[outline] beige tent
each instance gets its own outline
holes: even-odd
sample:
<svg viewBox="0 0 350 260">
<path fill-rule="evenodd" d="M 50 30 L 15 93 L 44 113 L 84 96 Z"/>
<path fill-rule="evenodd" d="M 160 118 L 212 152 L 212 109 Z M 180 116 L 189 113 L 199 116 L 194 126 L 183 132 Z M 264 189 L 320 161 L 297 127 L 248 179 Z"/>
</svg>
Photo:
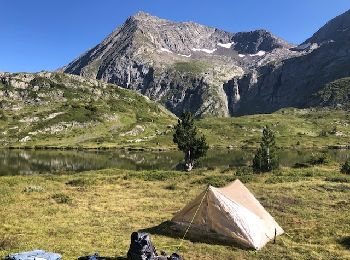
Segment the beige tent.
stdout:
<svg viewBox="0 0 350 260">
<path fill-rule="evenodd" d="M 198 230 L 202 233 L 215 233 L 229 240 L 232 240 L 242 245 L 250 248 L 259 249 L 275 237 L 275 232 L 277 236 L 283 233 L 283 229 L 279 226 L 273 218 L 264 208 L 248 189 L 238 180 L 237 180 L 227 186 L 222 188 L 215 188 L 211 186 L 205 191 L 197 197 L 173 217 L 172 221 L 182 227 L 189 226 L 194 216 L 195 217 L 189 230 Z"/>
</svg>

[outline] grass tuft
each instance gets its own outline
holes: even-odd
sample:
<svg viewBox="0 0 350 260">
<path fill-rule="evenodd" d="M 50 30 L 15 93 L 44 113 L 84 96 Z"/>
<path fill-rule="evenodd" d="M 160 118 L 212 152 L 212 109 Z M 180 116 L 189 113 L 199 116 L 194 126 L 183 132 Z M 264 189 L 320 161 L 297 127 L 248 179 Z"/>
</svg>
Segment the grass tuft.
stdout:
<svg viewBox="0 0 350 260">
<path fill-rule="evenodd" d="M 94 180 L 85 178 L 77 178 L 79 179 L 75 179 L 69 180 L 70 181 L 66 182 L 66 186 L 67 185 L 75 187 L 84 187 L 93 185 L 95 182 Z"/>
<path fill-rule="evenodd" d="M 71 204 L 72 202 L 72 198 L 71 198 L 67 195 L 63 193 L 59 193 L 55 194 L 51 197 L 59 204 Z"/>
</svg>

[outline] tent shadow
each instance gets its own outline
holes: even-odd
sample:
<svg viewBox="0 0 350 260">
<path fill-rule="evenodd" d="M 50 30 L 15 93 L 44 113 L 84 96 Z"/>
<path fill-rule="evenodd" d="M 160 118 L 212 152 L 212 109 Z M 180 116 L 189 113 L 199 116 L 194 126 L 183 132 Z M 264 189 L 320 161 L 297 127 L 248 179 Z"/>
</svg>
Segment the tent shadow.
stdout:
<svg viewBox="0 0 350 260">
<path fill-rule="evenodd" d="M 249 249 L 233 241 L 226 238 L 215 233 L 207 233 L 191 227 L 185 238 L 185 239 L 194 243 L 204 243 L 212 245 L 219 245 L 235 247 L 239 249 L 249 250 Z M 166 221 L 157 226 L 144 229 L 140 230 L 142 232 L 146 232 L 152 234 L 160 235 L 169 237 L 177 239 L 181 239 L 185 233 L 185 229 L 178 227 L 174 222 Z"/>
<path fill-rule="evenodd" d="M 100 256 L 96 259 L 107 260 L 127 260 L 127 258 L 125 257 L 110 257 Z M 89 258 L 89 256 L 82 256 L 84 257 L 79 257 L 78 260 L 88 260 Z"/>
</svg>

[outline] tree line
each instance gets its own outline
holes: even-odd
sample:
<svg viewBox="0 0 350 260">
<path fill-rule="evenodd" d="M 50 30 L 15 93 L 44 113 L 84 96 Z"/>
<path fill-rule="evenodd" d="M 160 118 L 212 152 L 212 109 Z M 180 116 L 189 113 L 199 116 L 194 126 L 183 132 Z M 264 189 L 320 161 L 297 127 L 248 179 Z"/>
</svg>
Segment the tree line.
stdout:
<svg viewBox="0 0 350 260">
<path fill-rule="evenodd" d="M 195 125 L 195 119 L 190 112 L 184 112 L 178 120 L 173 137 L 173 141 L 184 154 L 184 170 L 191 171 L 194 167 L 198 159 L 205 156 L 209 148 L 209 146 L 204 135 L 199 134 Z M 276 139 L 273 131 L 267 124 L 263 129 L 260 145 L 255 154 L 252 163 L 252 167 L 255 173 L 264 172 L 269 172 L 279 168 L 279 157 L 277 152 Z M 344 173 L 350 174 L 350 159 L 348 159 L 346 163 L 341 167 L 341 172 Z"/>
</svg>

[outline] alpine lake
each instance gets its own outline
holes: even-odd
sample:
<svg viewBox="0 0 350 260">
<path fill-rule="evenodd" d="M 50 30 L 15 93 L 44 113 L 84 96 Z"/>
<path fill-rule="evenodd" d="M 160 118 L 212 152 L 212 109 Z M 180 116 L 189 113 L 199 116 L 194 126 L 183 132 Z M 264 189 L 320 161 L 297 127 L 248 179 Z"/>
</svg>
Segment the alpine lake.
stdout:
<svg viewBox="0 0 350 260">
<path fill-rule="evenodd" d="M 177 151 L 148 152 L 142 151 L 114 150 L 94 151 L 96 150 L 34 150 L 12 149 L 0 149 L 0 175 L 26 175 L 46 173 L 56 174 L 69 173 L 75 173 L 87 171 L 107 169 L 142 170 L 175 170 L 180 168 L 183 156 L 181 152 Z M 208 151 L 207 156 L 197 162 L 197 168 L 224 168 L 248 166 L 251 164 L 255 151 L 246 149 L 223 149 L 215 150 L 213 149 Z M 322 153 L 327 153 L 330 159 L 339 163 L 343 163 L 350 155 L 350 150 L 330 150 L 291 149 L 289 150 L 279 150 L 280 164 L 283 166 L 291 167 L 296 164 L 301 164 L 309 162 L 312 158 Z"/>
</svg>

